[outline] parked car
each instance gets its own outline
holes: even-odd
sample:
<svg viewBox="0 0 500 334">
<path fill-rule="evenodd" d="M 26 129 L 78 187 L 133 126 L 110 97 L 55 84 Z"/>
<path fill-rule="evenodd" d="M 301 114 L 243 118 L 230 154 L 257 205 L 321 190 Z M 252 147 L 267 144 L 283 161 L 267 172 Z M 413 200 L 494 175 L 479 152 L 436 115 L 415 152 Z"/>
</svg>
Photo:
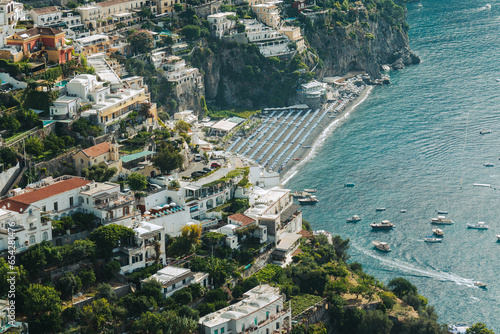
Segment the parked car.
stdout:
<svg viewBox="0 0 500 334">
<path fill-rule="evenodd" d="M 221 167 L 221 164 L 217 162 L 212 162 L 211 166 L 212 170 L 213 168 L 217 168 Z"/>
<path fill-rule="evenodd" d="M 212 169 L 208 167 L 204 167 L 203 170 L 207 172 L 211 172 L 212 170 Z"/>
<path fill-rule="evenodd" d="M 197 162 L 202 160 L 202 156 L 200 154 L 196 154 L 194 158 L 194 162 L 195 160 Z"/>
</svg>

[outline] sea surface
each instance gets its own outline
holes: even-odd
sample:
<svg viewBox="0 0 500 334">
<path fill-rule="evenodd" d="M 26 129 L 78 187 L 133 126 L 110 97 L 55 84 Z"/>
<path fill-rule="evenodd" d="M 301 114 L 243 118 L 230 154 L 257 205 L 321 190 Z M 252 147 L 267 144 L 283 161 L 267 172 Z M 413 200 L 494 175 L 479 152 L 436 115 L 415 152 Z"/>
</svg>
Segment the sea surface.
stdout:
<svg viewBox="0 0 500 334">
<path fill-rule="evenodd" d="M 495 80 L 500 77 L 500 0 L 422 0 L 421 5 L 411 3 L 408 7 L 411 48 L 422 58 L 422 63 L 390 74 L 392 85 L 375 88 L 365 102 L 347 117 L 325 141 L 316 154 L 285 186 L 292 189 L 317 188 L 320 201 L 315 207 L 303 207 L 304 218 L 312 222 L 313 229 L 323 229 L 351 240 L 351 261 L 361 262 L 368 273 L 387 283 L 392 278 L 401 276 L 411 281 L 436 309 L 441 323 L 466 322 L 470 324 L 483 322 L 496 332 L 500 332 L 500 245 L 495 235 L 500 233 L 500 83 Z M 436 209 L 449 211 L 448 217 L 456 223 L 451 226 L 441 226 L 445 234 L 442 244 L 428 244 L 422 239 L 432 234 L 431 218 L 437 216 Z M 388 232 L 373 232 L 368 224 L 388 219 L 397 226 Z M 373 239 L 389 242 L 393 252 L 383 254 L 372 246 Z M 486 222 L 491 228 L 485 231 L 468 229 L 466 223 Z M 354 214 L 360 215 L 363 221 L 347 224 L 345 219 Z M 473 286 L 475 280 L 489 284 L 486 290 Z M 490 184 L 491 188 L 473 186 L 475 183 Z M 345 188 L 344 183 L 355 183 L 355 188 Z M 480 135 L 480 130 L 491 130 L 492 134 Z M 375 212 L 377 207 L 386 207 L 386 212 Z M 483 163 L 495 163 L 494 167 L 484 167 Z M 491 10 L 484 6 L 491 3 Z"/>
</svg>

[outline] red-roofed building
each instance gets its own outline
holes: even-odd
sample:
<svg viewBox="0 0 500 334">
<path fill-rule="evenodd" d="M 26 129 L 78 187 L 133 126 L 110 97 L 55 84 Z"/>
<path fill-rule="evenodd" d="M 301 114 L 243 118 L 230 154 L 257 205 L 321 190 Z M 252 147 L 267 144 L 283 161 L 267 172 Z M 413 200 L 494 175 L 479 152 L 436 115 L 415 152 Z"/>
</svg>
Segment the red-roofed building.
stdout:
<svg viewBox="0 0 500 334">
<path fill-rule="evenodd" d="M 257 221 L 256 220 L 241 213 L 237 213 L 228 217 L 228 224 L 231 224 L 236 225 L 240 228 L 253 225 L 257 225 Z"/>
<path fill-rule="evenodd" d="M 104 142 L 85 149 L 79 151 L 73 155 L 74 166 L 77 173 L 77 175 L 81 175 L 81 171 L 85 168 L 89 168 L 93 165 L 97 165 L 101 163 L 105 163 L 109 168 L 116 167 L 120 173 L 121 172 L 122 166 L 122 162 L 119 158 L 119 154 L 118 145 L 114 139 L 110 142 Z"/>
<path fill-rule="evenodd" d="M 24 189 L 21 194 L 0 201 L 0 208 L 18 211 L 22 213 L 31 205 L 38 207 L 44 213 L 50 213 L 56 220 L 60 218 L 71 214 L 75 212 L 76 208 L 79 204 L 77 198 L 80 188 L 90 183 L 90 181 L 76 177 L 68 178 L 64 176 L 59 179 L 46 181 L 42 181 L 34 186 L 29 186 Z"/>
<path fill-rule="evenodd" d="M 15 190 L 10 193 L 17 194 L 0 202 L 0 251 L 8 249 L 9 245 L 9 232 L 13 232 L 17 253 L 25 251 L 31 246 L 40 242 L 52 240 L 52 227 L 50 219 L 57 220 L 62 217 L 71 215 L 77 211 L 77 207 L 81 205 L 78 200 L 78 194 L 81 188 L 91 182 L 84 179 L 75 177 L 61 177 L 60 179 L 43 181 L 27 187 L 23 190 Z M 43 220 L 41 216 L 45 216 Z"/>
<path fill-rule="evenodd" d="M 66 63 L 72 59 L 72 51 L 75 49 L 70 45 L 66 45 L 65 36 L 65 32 L 54 28 L 46 27 L 36 27 L 23 31 L 17 32 L 7 38 L 7 45 L 15 46 L 21 49 L 25 58 L 29 58 L 32 60 L 43 62 Z"/>
</svg>

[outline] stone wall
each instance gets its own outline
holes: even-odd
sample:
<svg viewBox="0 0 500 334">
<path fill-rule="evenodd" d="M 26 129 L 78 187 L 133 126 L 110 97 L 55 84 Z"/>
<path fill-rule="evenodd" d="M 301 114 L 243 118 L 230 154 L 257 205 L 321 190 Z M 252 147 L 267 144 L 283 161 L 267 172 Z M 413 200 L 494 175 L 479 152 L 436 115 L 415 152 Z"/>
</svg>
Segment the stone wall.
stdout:
<svg viewBox="0 0 500 334">
<path fill-rule="evenodd" d="M 35 165 L 42 177 L 46 177 L 56 172 L 60 175 L 70 174 L 74 175 L 73 160 L 72 155 L 81 149 L 79 148 L 75 148 L 70 151 L 49 161 L 41 162 Z M 41 172 L 44 167 L 46 170 L 45 172 Z"/>
<path fill-rule="evenodd" d="M 217 0 L 198 6 L 196 6 L 192 7 L 196 13 L 196 15 L 200 18 L 204 18 L 206 19 L 208 15 L 211 15 L 220 12 L 220 8 L 222 3 L 224 2 Z"/>
</svg>

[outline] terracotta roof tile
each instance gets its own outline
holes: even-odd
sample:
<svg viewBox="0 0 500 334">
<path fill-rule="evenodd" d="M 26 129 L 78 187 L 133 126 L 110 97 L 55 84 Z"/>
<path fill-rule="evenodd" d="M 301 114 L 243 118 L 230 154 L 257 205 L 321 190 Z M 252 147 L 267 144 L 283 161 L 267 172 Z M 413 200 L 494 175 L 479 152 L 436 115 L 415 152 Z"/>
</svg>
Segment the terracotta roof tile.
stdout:
<svg viewBox="0 0 500 334">
<path fill-rule="evenodd" d="M 50 7 L 33 8 L 32 10 L 39 15 L 41 15 L 53 13 L 59 12 L 59 9 L 55 6 L 48 6 Z"/>
<path fill-rule="evenodd" d="M 35 27 L 24 31 L 18 32 L 17 35 L 24 39 L 30 38 L 31 37 L 42 34 L 45 35 L 54 35 L 54 36 L 58 34 L 63 33 L 61 30 L 49 27 Z M 27 35 L 27 37 L 23 37 L 23 35 Z"/>
<path fill-rule="evenodd" d="M 245 226 L 255 222 L 256 220 L 241 213 L 238 213 L 227 217 L 235 221 L 242 223 L 241 227 L 242 226 Z"/>
<path fill-rule="evenodd" d="M 108 0 L 103 2 L 97 3 L 97 5 L 102 7 L 106 7 L 122 3 L 129 2 L 129 0 Z"/>
<path fill-rule="evenodd" d="M 23 204 L 27 206 L 22 209 L 24 210 L 28 205 L 36 202 L 56 195 L 68 191 L 78 188 L 92 182 L 81 178 L 72 178 L 70 179 L 60 181 L 48 186 L 34 190 L 30 192 L 19 195 L 0 201 L 0 209 L 4 206 L 8 207 L 9 202 L 12 208 L 13 204 L 17 209 L 22 208 Z"/>
<path fill-rule="evenodd" d="M 108 142 L 103 142 L 103 143 L 90 147 L 84 150 L 82 150 L 84 154 L 88 156 L 89 157 L 95 157 L 106 153 L 109 152 L 110 148 L 110 143 Z"/>
<path fill-rule="evenodd" d="M 298 232 L 298 233 L 302 235 L 302 237 L 308 238 L 312 237 L 312 233 L 309 231 L 302 229 L 302 230 Z"/>
</svg>

